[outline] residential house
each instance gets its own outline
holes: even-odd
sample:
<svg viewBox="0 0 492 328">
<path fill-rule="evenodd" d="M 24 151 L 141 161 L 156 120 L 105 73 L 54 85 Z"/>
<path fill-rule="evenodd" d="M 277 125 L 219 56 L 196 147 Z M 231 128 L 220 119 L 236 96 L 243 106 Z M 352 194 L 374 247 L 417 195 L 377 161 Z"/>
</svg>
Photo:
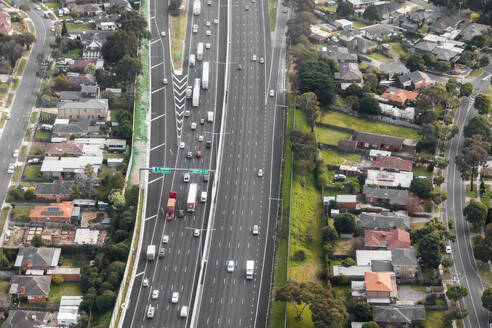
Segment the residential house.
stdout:
<svg viewBox="0 0 492 328">
<path fill-rule="evenodd" d="M 52 135 L 55 137 L 69 137 L 73 135 L 81 136 L 94 135 L 98 135 L 100 132 L 100 126 L 98 125 L 91 126 L 89 121 L 84 121 L 64 119 L 56 119 L 53 126 Z"/>
<path fill-rule="evenodd" d="M 434 47 L 432 51 L 432 52 L 435 56 L 437 60 L 439 60 L 451 62 L 455 62 L 459 59 L 459 55 L 463 52 L 463 49 L 455 47 L 448 48 L 444 47 Z"/>
<path fill-rule="evenodd" d="M 471 23 L 464 27 L 460 35 L 460 39 L 466 42 L 472 41 L 473 37 L 480 35 L 489 29 L 491 27 L 488 25 L 475 23 Z"/>
<path fill-rule="evenodd" d="M 403 88 L 415 89 L 419 89 L 424 87 L 428 87 L 432 85 L 432 83 L 426 73 L 419 71 L 413 71 L 415 72 L 410 72 L 403 74 L 402 75 L 398 77 L 399 81 Z"/>
<path fill-rule="evenodd" d="M 357 63 L 358 61 L 358 57 L 356 54 L 352 53 L 349 52 L 348 48 L 344 47 L 328 45 L 318 46 L 318 52 L 320 56 L 325 56 L 330 57 L 335 59 L 340 63 Z"/>
<path fill-rule="evenodd" d="M 395 26 L 388 24 L 375 24 L 370 26 L 364 27 L 360 29 L 363 33 L 364 37 L 370 40 L 382 42 L 384 38 L 390 38 L 396 36 L 398 33 L 395 27 Z"/>
<path fill-rule="evenodd" d="M 392 305 L 383 306 L 375 305 L 372 307 L 373 321 L 377 322 L 381 328 L 404 328 L 411 327 L 420 322 L 425 322 L 426 314 L 424 305 L 416 305 L 390 304 Z"/>
<path fill-rule="evenodd" d="M 79 309 L 81 304 L 83 300 L 83 296 L 62 296 L 60 301 L 59 308 L 57 316 L 57 323 L 59 327 L 73 327 L 77 324 L 79 317 Z"/>
<path fill-rule="evenodd" d="M 92 74 L 87 74 L 68 72 L 66 76 L 67 80 L 67 86 L 71 88 L 75 88 L 79 89 L 83 85 L 93 85 L 96 81 L 95 76 Z"/>
<path fill-rule="evenodd" d="M 362 87 L 363 81 L 363 76 L 359 69 L 358 64 L 349 62 L 350 63 L 343 62 L 339 62 L 339 71 L 334 73 L 335 82 L 339 84 L 341 89 L 344 90 L 353 83 L 361 87 Z"/>
<path fill-rule="evenodd" d="M 107 88 L 103 91 L 110 92 L 116 96 L 119 97 L 121 96 L 122 92 L 121 88 Z"/>
<path fill-rule="evenodd" d="M 1 328 L 33 328 L 44 327 L 48 325 L 49 312 L 16 310 L 8 310 L 8 316 L 1 326 Z"/>
<path fill-rule="evenodd" d="M 61 3 L 62 3 L 62 7 L 65 7 L 71 10 L 77 5 L 77 0 L 62 0 Z"/>
<path fill-rule="evenodd" d="M 355 176 L 359 174 L 360 173 L 360 169 L 356 166 L 344 165 L 343 164 L 339 166 L 338 174 L 343 174 L 349 176 Z"/>
<path fill-rule="evenodd" d="M 410 103 L 415 103 L 417 99 L 418 94 L 417 92 L 401 89 L 390 87 L 378 98 L 389 103 L 402 107 Z"/>
<path fill-rule="evenodd" d="M 319 26 L 315 25 L 311 25 L 310 30 L 311 28 L 311 33 L 309 37 L 310 41 L 314 44 L 318 44 L 319 45 L 324 44 L 331 34 L 331 33 L 321 29 Z"/>
<path fill-rule="evenodd" d="M 80 99 L 100 99 L 100 90 L 99 86 L 93 85 L 83 85 L 81 86 L 80 95 Z"/>
<path fill-rule="evenodd" d="M 371 262 L 376 261 L 387 261 L 391 262 L 392 258 L 392 255 L 390 250 L 356 250 L 356 262 L 358 266 L 364 266 L 371 265 Z"/>
<path fill-rule="evenodd" d="M 337 195 L 336 197 L 336 201 L 342 208 L 351 210 L 355 210 L 357 205 L 357 200 L 356 195 Z"/>
<path fill-rule="evenodd" d="M 417 259 L 415 249 L 408 247 L 402 248 L 391 248 L 391 261 L 392 267 L 397 279 L 404 281 L 411 281 L 415 280 L 417 273 L 419 269 L 419 265 Z"/>
<path fill-rule="evenodd" d="M 364 38 L 360 36 L 355 36 L 352 40 L 348 41 L 346 46 L 349 50 L 358 52 L 364 54 L 365 54 L 372 51 L 376 49 L 377 45 L 375 42 Z"/>
<path fill-rule="evenodd" d="M 391 156 L 391 152 L 389 151 L 379 150 L 375 149 L 371 149 L 369 152 L 369 159 L 372 160 L 376 159 L 377 157 L 384 156 Z"/>
<path fill-rule="evenodd" d="M 364 245 L 366 249 L 378 250 L 379 249 L 406 248 L 411 248 L 410 236 L 408 232 L 404 230 L 398 228 L 391 230 L 387 231 L 365 230 L 365 234 Z"/>
<path fill-rule="evenodd" d="M 342 265 L 333 265 L 333 276 L 344 276 L 348 278 L 350 280 L 364 280 L 365 274 L 367 272 L 372 272 L 372 270 L 370 265 L 357 266 L 352 266 L 346 267 Z"/>
<path fill-rule="evenodd" d="M 354 304 L 361 301 L 365 301 L 367 300 L 367 296 L 365 286 L 365 281 L 358 281 L 355 280 L 351 281 L 351 288 L 352 304 Z"/>
<path fill-rule="evenodd" d="M 129 2 L 125 0 L 110 0 L 110 1 L 103 3 L 103 8 L 106 13 L 111 14 L 120 14 L 126 11 L 130 11 L 133 9 L 132 8 Z"/>
<path fill-rule="evenodd" d="M 122 139 L 106 139 L 105 144 L 105 148 L 110 152 L 122 152 L 126 151 L 126 140 Z"/>
<path fill-rule="evenodd" d="M 57 266 L 60 258 L 61 250 L 60 248 L 54 248 L 40 247 L 38 248 L 31 247 L 27 248 L 20 248 L 15 262 L 14 267 L 19 269 L 21 273 L 25 273 L 26 270 L 40 270 L 44 273 L 49 269 Z"/>
<path fill-rule="evenodd" d="M 408 199 L 409 197 L 408 190 L 404 190 L 383 188 L 373 187 L 366 185 L 363 188 L 363 192 L 364 198 L 366 203 L 378 205 L 385 205 L 399 208 L 399 209 L 407 210 Z"/>
<path fill-rule="evenodd" d="M 431 53 L 433 49 L 437 46 L 437 44 L 429 41 L 422 40 L 415 44 L 414 49 L 415 53 L 423 54 L 430 53 Z"/>
<path fill-rule="evenodd" d="M 434 12 L 430 10 L 418 9 L 420 10 L 412 10 L 407 13 L 399 19 L 399 26 L 407 30 L 415 32 L 426 24 L 432 24 L 438 18 Z"/>
<path fill-rule="evenodd" d="M 457 29 L 459 24 L 462 20 L 456 16 L 452 15 L 446 15 L 441 17 L 436 21 L 430 25 L 430 29 L 429 29 L 431 33 L 435 33 L 440 35 L 445 33 L 446 32 L 450 32 Z"/>
<path fill-rule="evenodd" d="M 367 229 L 374 230 L 379 230 L 386 231 L 398 228 L 402 228 L 408 230 L 410 229 L 410 218 L 406 215 L 398 213 L 392 212 L 383 212 L 379 213 L 371 212 L 362 212 L 359 217 L 357 227 L 361 232 Z"/>
<path fill-rule="evenodd" d="M 337 141 L 337 148 L 341 151 L 348 152 L 352 152 L 356 150 L 358 145 L 357 141 L 353 140 L 342 140 L 344 139 Z"/>
<path fill-rule="evenodd" d="M 34 193 L 35 198 L 39 200 L 47 200 L 51 201 L 56 202 L 66 201 L 71 199 L 71 189 L 73 185 L 73 181 L 62 180 L 58 180 L 51 183 L 38 183 L 35 188 Z"/>
<path fill-rule="evenodd" d="M 72 282 L 81 280 L 80 279 L 80 268 L 66 267 L 55 267 L 55 268 L 47 270 L 46 275 L 55 276 L 53 275 L 58 275 L 62 276 L 63 280 Z"/>
<path fill-rule="evenodd" d="M 114 31 L 118 28 L 117 27 L 115 22 L 100 22 L 97 24 L 97 28 L 100 30 L 107 31 Z"/>
<path fill-rule="evenodd" d="M 52 177 L 56 178 L 60 177 L 69 178 L 79 175 L 83 175 L 85 167 L 90 163 L 94 169 L 96 177 L 102 165 L 103 160 L 103 156 L 81 156 L 76 158 L 70 157 L 45 157 L 42 165 L 40 170 L 44 177 Z"/>
<path fill-rule="evenodd" d="M 387 63 L 382 63 L 379 68 L 383 72 L 390 74 L 390 77 L 395 74 L 405 74 L 409 72 L 408 68 L 402 63 L 400 62 L 385 62 Z"/>
<path fill-rule="evenodd" d="M 372 260 L 370 265 L 371 267 L 372 272 L 388 272 L 392 273 L 393 271 L 393 267 L 390 260 Z"/>
<path fill-rule="evenodd" d="M 340 30 L 345 30 L 352 29 L 353 25 L 351 21 L 344 19 L 338 19 L 333 22 L 333 26 Z"/>
<path fill-rule="evenodd" d="M 82 145 L 80 145 L 70 142 L 66 142 L 64 143 L 50 143 L 46 144 L 46 148 L 45 153 L 46 156 L 67 156 L 78 157 L 83 155 L 82 149 Z"/>
<path fill-rule="evenodd" d="M 371 5 L 375 5 L 376 3 L 380 1 L 381 0 L 345 0 L 345 2 L 351 5 L 353 9 L 360 9 L 365 8 Z"/>
<path fill-rule="evenodd" d="M 87 101 L 81 102 L 64 102 L 58 104 L 58 118 L 65 119 L 95 120 L 109 120 L 109 116 L 108 99 L 88 99 Z"/>
<path fill-rule="evenodd" d="M 13 29 L 11 25 L 11 18 L 10 14 L 6 11 L 2 10 L 0 10 L 0 34 L 12 35 L 13 31 Z"/>
<path fill-rule="evenodd" d="M 392 151 L 401 152 L 403 149 L 405 139 L 397 137 L 390 136 L 377 134 L 358 131 L 355 131 L 350 139 L 357 142 L 357 148 L 374 149 L 380 149 Z"/>
<path fill-rule="evenodd" d="M 379 156 L 375 159 L 371 161 L 371 167 L 374 169 L 379 169 L 398 172 L 403 171 L 407 171 L 411 172 L 412 170 L 413 164 L 412 160 L 403 159 L 399 157 L 391 156 Z"/>
<path fill-rule="evenodd" d="M 371 304 L 387 304 L 392 303 L 398 294 L 397 289 L 396 282 L 394 278 L 390 272 L 366 272 L 364 282 L 365 280 L 366 297 L 367 295 L 367 302 Z"/>
<path fill-rule="evenodd" d="M 360 36 L 362 33 L 361 31 L 354 29 L 350 29 L 346 30 L 339 31 L 338 38 L 343 46 L 348 46 L 349 42 L 350 42 L 356 37 Z"/>
<path fill-rule="evenodd" d="M 385 116 L 387 116 L 397 120 L 405 120 L 403 121 L 413 122 L 415 118 L 415 108 L 413 107 L 399 108 L 389 104 L 380 103 L 381 114 Z"/>
<path fill-rule="evenodd" d="M 28 303 L 36 303 L 46 301 L 48 297 L 50 291 L 50 287 L 52 278 L 51 276 L 26 276 L 16 275 L 11 278 L 10 283 L 11 285 L 8 293 L 18 299 L 27 300 Z"/>
<path fill-rule="evenodd" d="M 78 220 L 78 218 L 74 216 L 74 205 L 72 201 L 67 201 L 59 203 L 52 203 L 48 206 L 44 205 L 36 205 L 30 212 L 29 217 L 32 222 L 40 223 L 44 223 L 49 222 L 71 224 L 73 220 Z"/>
<path fill-rule="evenodd" d="M 364 184 L 371 186 L 375 186 L 389 188 L 408 189 L 413 179 L 413 172 L 403 171 L 399 172 L 395 172 L 380 170 L 373 170 L 369 169 L 371 170 L 367 170 L 367 177 Z"/>
</svg>

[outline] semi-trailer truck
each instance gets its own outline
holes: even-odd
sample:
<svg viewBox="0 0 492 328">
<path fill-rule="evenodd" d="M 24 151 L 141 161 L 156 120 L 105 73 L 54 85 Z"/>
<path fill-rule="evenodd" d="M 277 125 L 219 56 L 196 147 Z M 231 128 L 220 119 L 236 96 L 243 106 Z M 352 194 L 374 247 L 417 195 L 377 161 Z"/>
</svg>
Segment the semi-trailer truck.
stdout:
<svg viewBox="0 0 492 328">
<path fill-rule="evenodd" d="M 203 60 L 204 48 L 203 42 L 199 42 L 197 46 L 196 60 L 201 61 Z"/>
<path fill-rule="evenodd" d="M 200 79 L 198 78 L 196 78 L 194 82 L 193 93 L 192 101 L 192 105 L 193 107 L 197 107 L 199 106 L 200 90 Z"/>
<path fill-rule="evenodd" d="M 202 78 L 202 88 L 205 90 L 207 90 L 209 85 L 209 62 L 205 62 L 203 63 Z"/>
<path fill-rule="evenodd" d="M 253 279 L 254 271 L 254 261 L 252 260 L 247 260 L 246 263 L 246 279 Z"/>
<path fill-rule="evenodd" d="M 153 261 L 155 258 L 156 250 L 156 246 L 154 245 L 148 245 L 147 250 L 146 257 L 148 261 Z"/>
<path fill-rule="evenodd" d="M 195 210 L 196 200 L 198 188 L 198 186 L 196 183 L 192 183 L 189 187 L 189 190 L 187 202 L 187 211 L 191 213 L 193 213 Z"/>
<path fill-rule="evenodd" d="M 199 0 L 195 0 L 193 3 L 193 13 L 195 16 L 200 14 L 201 10 L 201 2 Z"/>
<path fill-rule="evenodd" d="M 175 218 L 175 212 L 177 193 L 175 192 L 170 192 L 167 204 L 166 219 L 167 219 L 171 220 Z"/>
</svg>

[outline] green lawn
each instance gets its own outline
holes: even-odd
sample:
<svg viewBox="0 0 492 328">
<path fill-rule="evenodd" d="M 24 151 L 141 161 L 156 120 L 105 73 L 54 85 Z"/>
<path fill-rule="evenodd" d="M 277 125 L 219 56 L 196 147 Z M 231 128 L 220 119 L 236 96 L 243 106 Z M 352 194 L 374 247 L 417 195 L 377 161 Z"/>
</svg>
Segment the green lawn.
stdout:
<svg viewBox="0 0 492 328">
<path fill-rule="evenodd" d="M 42 166 L 27 165 L 24 170 L 23 177 L 23 179 L 28 180 L 35 180 L 42 176 L 40 171 L 41 167 Z"/>
<path fill-rule="evenodd" d="M 20 79 L 18 78 L 14 78 L 13 81 L 12 86 L 12 90 L 15 91 L 16 91 L 17 88 L 20 82 Z"/>
<path fill-rule="evenodd" d="M 276 22 L 277 4 L 278 3 L 277 0 L 268 0 L 269 14 L 269 18 L 271 31 L 274 31 Z"/>
<path fill-rule="evenodd" d="M 61 4 L 58 2 L 46 2 L 45 5 L 49 8 L 55 10 L 56 8 L 56 10 L 61 8 Z"/>
<path fill-rule="evenodd" d="M 411 288 L 416 291 L 419 292 L 426 292 L 426 286 L 424 285 L 411 285 Z"/>
<path fill-rule="evenodd" d="M 3 227 L 6 221 L 8 214 L 8 213 L 10 209 L 8 206 L 6 206 L 1 210 L 0 215 L 0 231 L 3 231 Z"/>
<path fill-rule="evenodd" d="M 302 110 L 296 109 L 295 114 L 295 129 L 298 130 L 309 132 L 311 132 L 311 128 L 308 124 L 304 113 Z"/>
<path fill-rule="evenodd" d="M 480 76 L 483 72 L 483 68 L 479 68 L 481 69 L 474 69 L 469 75 L 469 77 L 475 77 Z"/>
<path fill-rule="evenodd" d="M 16 219 L 28 218 L 31 210 L 35 207 L 33 206 L 16 206 L 15 208 L 11 210 L 10 214 L 11 218 L 15 220 Z"/>
<path fill-rule="evenodd" d="M 59 285 L 58 286 L 53 284 L 51 285 L 51 289 L 48 297 L 49 297 L 50 302 L 53 303 L 57 304 L 60 302 L 61 296 L 77 296 L 82 295 L 80 288 L 80 284 L 77 282 L 64 282 L 63 284 Z"/>
<path fill-rule="evenodd" d="M 7 295 L 9 290 L 10 282 L 8 281 L 0 281 L 0 294 L 3 295 Z"/>
<path fill-rule="evenodd" d="M 338 126 L 345 127 L 365 132 L 375 133 L 411 139 L 420 140 L 417 130 L 409 128 L 393 125 L 379 121 L 374 121 L 362 118 L 355 117 L 341 112 L 326 112 L 321 118 L 321 122 Z"/>
<path fill-rule="evenodd" d="M 446 312 L 446 310 L 439 310 L 441 311 L 433 310 L 426 310 L 426 313 L 425 328 L 444 328 L 443 325 L 443 319 Z"/>
<path fill-rule="evenodd" d="M 360 155 L 355 153 L 342 152 L 335 150 L 322 149 L 320 152 L 323 159 L 326 164 L 331 165 L 338 165 L 343 164 L 352 165 L 360 161 Z"/>
<path fill-rule="evenodd" d="M 336 130 L 323 127 L 318 127 L 316 128 L 317 136 L 317 142 L 323 143 L 326 144 L 335 145 L 337 144 L 339 140 L 348 140 L 351 135 L 352 134 L 341 132 Z"/>
<path fill-rule="evenodd" d="M 0 120 L 0 128 L 3 128 L 5 124 L 6 120 L 7 114 L 6 112 L 2 112 Z"/>
<path fill-rule="evenodd" d="M 16 166 L 16 167 L 12 176 L 12 180 L 15 182 L 18 182 L 20 177 L 22 166 Z"/>
<path fill-rule="evenodd" d="M 390 43 L 392 47 L 390 51 L 389 52 L 394 56 L 399 58 L 403 55 L 407 53 L 400 42 L 394 42 Z"/>
<path fill-rule="evenodd" d="M 492 273 L 490 272 L 488 264 L 483 262 L 479 260 L 476 260 L 477 267 L 481 277 L 490 284 L 492 284 Z"/>
<path fill-rule="evenodd" d="M 324 9 L 331 12 L 336 12 L 337 6 L 338 5 L 333 5 L 335 6 L 323 6 Z"/>
<path fill-rule="evenodd" d="M 429 172 L 426 167 L 418 167 L 414 166 L 413 169 L 413 175 L 416 176 L 421 176 L 432 177 L 432 171 Z"/>
<path fill-rule="evenodd" d="M 90 23 L 80 24 L 76 24 L 68 23 L 67 25 L 66 23 L 67 29 L 68 30 L 94 30 L 95 28 L 95 24 Z"/>
<path fill-rule="evenodd" d="M 9 93 L 5 107 L 7 108 L 11 108 L 10 107 L 12 103 L 14 98 L 14 94 L 10 93 Z"/>
<path fill-rule="evenodd" d="M 185 15 L 181 12 L 180 15 L 176 17 L 174 16 L 169 16 L 169 33 L 170 41 L 172 58 L 174 69 L 180 69 L 182 64 L 183 48 L 184 39 L 186 35 L 186 24 L 187 20 Z"/>
<path fill-rule="evenodd" d="M 73 58 L 71 59 L 79 58 L 81 54 L 82 50 L 83 49 L 78 48 L 70 50 L 66 53 L 64 53 L 62 54 L 62 58 Z"/>
<path fill-rule="evenodd" d="M 394 61 L 392 59 L 385 56 L 379 53 L 375 52 L 368 54 L 365 55 L 367 56 L 378 61 L 383 62 L 390 62 Z"/>
<path fill-rule="evenodd" d="M 92 323 L 91 327 L 109 327 L 111 321 L 112 313 L 113 315 L 113 310 L 110 310 L 100 315 L 96 315 L 92 321 Z"/>
<path fill-rule="evenodd" d="M 353 20 L 352 23 L 354 29 L 360 29 L 360 28 L 368 26 L 368 25 L 360 21 Z"/>
<path fill-rule="evenodd" d="M 37 129 L 34 136 L 35 139 L 42 139 L 51 138 L 52 133 L 51 131 L 47 131 L 39 129 Z"/>
<path fill-rule="evenodd" d="M 20 162 L 24 162 L 25 160 L 26 155 L 27 151 L 27 145 L 21 147 L 21 150 L 19 154 L 18 161 Z"/>
<path fill-rule="evenodd" d="M 18 67 L 18 69 L 16 75 L 18 76 L 22 76 L 27 63 L 27 59 L 23 58 L 22 58 L 20 63 Z"/>
</svg>

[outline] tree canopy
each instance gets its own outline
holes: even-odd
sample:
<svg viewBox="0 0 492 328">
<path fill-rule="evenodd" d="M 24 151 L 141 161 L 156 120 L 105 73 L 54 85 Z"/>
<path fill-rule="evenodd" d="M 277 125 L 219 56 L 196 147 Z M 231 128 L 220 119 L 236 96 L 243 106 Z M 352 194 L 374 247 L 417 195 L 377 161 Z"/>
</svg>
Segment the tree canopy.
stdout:
<svg viewBox="0 0 492 328">
<path fill-rule="evenodd" d="M 492 312 L 492 286 L 490 286 L 486 289 L 485 289 L 483 293 L 481 298 L 482 304 L 483 307 Z"/>
<path fill-rule="evenodd" d="M 467 289 L 466 287 L 457 285 L 455 286 L 449 286 L 447 289 L 446 295 L 447 297 L 455 302 L 466 296 L 468 294 Z"/>
<path fill-rule="evenodd" d="M 463 132 L 465 137 L 472 137 L 473 135 L 477 135 L 477 134 L 482 136 L 484 140 L 488 140 L 490 136 L 490 126 L 486 118 L 483 117 L 479 115 L 477 115 L 472 118 L 464 128 Z"/>
<path fill-rule="evenodd" d="M 376 115 L 380 114 L 381 111 L 379 103 L 377 99 L 369 95 L 366 95 L 361 98 L 359 103 L 358 110 L 361 113 L 369 115 Z"/>
<path fill-rule="evenodd" d="M 410 187 L 410 191 L 413 192 L 419 196 L 423 198 L 428 198 L 433 190 L 433 186 L 432 181 L 428 178 L 423 178 L 415 177 L 412 181 Z"/>
<path fill-rule="evenodd" d="M 437 233 L 433 232 L 424 236 L 421 240 L 418 247 L 419 253 L 421 260 L 425 266 L 432 268 L 437 268 L 441 261 L 441 236 Z"/>
<path fill-rule="evenodd" d="M 350 213 L 343 213 L 336 216 L 334 221 L 334 225 L 336 229 L 339 234 L 350 234 L 355 232 L 356 226 L 356 219 L 354 215 Z"/>
<path fill-rule="evenodd" d="M 463 210 L 463 213 L 465 217 L 472 225 L 479 226 L 484 225 L 487 214 L 487 208 L 482 202 L 472 199 L 471 199 L 467 205 Z"/>
<path fill-rule="evenodd" d="M 380 20 L 380 18 L 381 18 L 377 9 L 376 6 L 372 5 L 369 5 L 365 10 L 363 14 L 363 18 L 367 20 L 373 21 L 374 20 Z"/>
<path fill-rule="evenodd" d="M 313 131 L 314 125 L 320 113 L 320 109 L 317 97 L 315 93 L 311 92 L 306 92 L 300 96 L 297 100 L 297 104 L 299 108 L 305 112 L 308 122 L 311 127 L 311 131 Z"/>
<path fill-rule="evenodd" d="M 317 96 L 320 102 L 325 105 L 332 103 L 335 95 L 334 90 L 333 73 L 330 64 L 322 59 L 320 60 L 310 60 L 302 62 L 299 66 L 298 72 L 299 78 L 299 88 L 301 93 L 310 92 L 314 92 Z"/>
<path fill-rule="evenodd" d="M 488 95 L 480 93 L 475 98 L 474 107 L 478 110 L 480 114 L 488 114 L 490 109 L 491 103 L 490 97 Z"/>
</svg>

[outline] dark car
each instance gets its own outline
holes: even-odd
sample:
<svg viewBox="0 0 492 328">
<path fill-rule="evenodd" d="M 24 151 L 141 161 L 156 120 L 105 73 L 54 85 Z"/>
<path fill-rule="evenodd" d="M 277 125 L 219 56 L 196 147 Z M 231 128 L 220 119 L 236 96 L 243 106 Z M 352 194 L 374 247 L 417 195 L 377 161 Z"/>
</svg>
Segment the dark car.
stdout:
<svg viewBox="0 0 492 328">
<path fill-rule="evenodd" d="M 205 124 L 205 119 L 203 118 L 200 119 L 200 124 L 203 125 Z"/>
<path fill-rule="evenodd" d="M 186 157 L 186 158 L 190 159 L 194 156 L 192 156 L 192 152 L 187 152 Z"/>
<path fill-rule="evenodd" d="M 237 70 L 242 70 L 242 67 L 239 63 L 237 66 Z"/>
<path fill-rule="evenodd" d="M 206 148 L 211 148 L 212 141 L 211 140 L 207 140 L 206 143 Z"/>
<path fill-rule="evenodd" d="M 203 175 L 203 180 L 204 182 L 208 182 L 209 178 L 209 175 L 207 174 L 205 175 Z"/>
<path fill-rule="evenodd" d="M 196 157 L 198 158 L 201 158 L 202 154 L 201 151 L 197 151 L 196 153 Z"/>
<path fill-rule="evenodd" d="M 184 210 L 179 210 L 178 213 L 178 218 L 182 218 L 186 215 L 185 214 Z"/>
</svg>

